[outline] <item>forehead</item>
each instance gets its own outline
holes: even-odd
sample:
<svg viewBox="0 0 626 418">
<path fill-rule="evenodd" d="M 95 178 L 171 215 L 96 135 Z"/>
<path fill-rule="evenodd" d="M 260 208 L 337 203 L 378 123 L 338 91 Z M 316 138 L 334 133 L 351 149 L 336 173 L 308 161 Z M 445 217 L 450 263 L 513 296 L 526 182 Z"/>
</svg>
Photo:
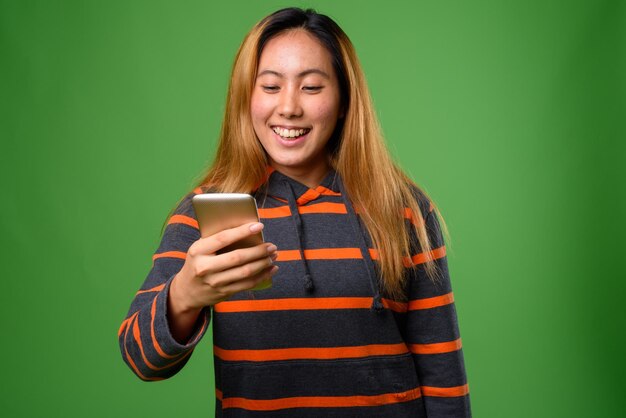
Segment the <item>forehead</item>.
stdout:
<svg viewBox="0 0 626 418">
<path fill-rule="evenodd" d="M 300 72 L 307 69 L 316 68 L 323 70 L 329 74 L 332 74 L 332 62 L 330 54 L 318 39 L 304 30 L 300 29 L 296 29 L 282 33 L 269 40 L 262 51 L 259 62 L 259 72 L 266 70 L 272 70 L 286 74 L 293 72 Z"/>
</svg>

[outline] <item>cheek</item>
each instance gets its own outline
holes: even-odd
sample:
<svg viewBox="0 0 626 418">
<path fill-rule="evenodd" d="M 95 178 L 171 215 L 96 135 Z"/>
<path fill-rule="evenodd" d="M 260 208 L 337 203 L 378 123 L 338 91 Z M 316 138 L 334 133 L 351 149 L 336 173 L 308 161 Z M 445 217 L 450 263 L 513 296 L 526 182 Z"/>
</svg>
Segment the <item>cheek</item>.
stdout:
<svg viewBox="0 0 626 418">
<path fill-rule="evenodd" d="M 338 117 L 339 111 L 337 107 L 332 105 L 322 104 L 315 109 L 315 119 L 321 124 L 330 128 L 334 127 L 337 121 Z"/>
<path fill-rule="evenodd" d="M 259 123 L 268 117 L 269 113 L 269 108 L 268 103 L 258 98 L 253 95 L 251 99 L 250 110 L 252 119 L 255 123 Z"/>
</svg>

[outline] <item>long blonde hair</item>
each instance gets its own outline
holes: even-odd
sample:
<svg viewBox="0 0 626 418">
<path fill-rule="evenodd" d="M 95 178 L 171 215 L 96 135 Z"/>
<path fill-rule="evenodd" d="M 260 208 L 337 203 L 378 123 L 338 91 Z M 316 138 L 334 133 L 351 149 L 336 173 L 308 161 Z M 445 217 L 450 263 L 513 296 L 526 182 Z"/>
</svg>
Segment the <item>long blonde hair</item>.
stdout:
<svg viewBox="0 0 626 418">
<path fill-rule="evenodd" d="M 411 252 L 411 242 L 404 218 L 405 208 L 409 208 L 422 253 L 426 255 L 425 270 L 434 281 L 439 273 L 430 255 L 432 247 L 415 194 L 417 187 L 411 180 L 392 160 L 385 144 L 362 69 L 351 41 L 333 20 L 312 10 L 290 8 L 280 10 L 264 18 L 247 34 L 236 55 L 229 85 L 223 121 L 214 162 L 199 185 L 221 192 L 251 192 L 265 181 L 268 158 L 254 131 L 250 111 L 250 103 L 255 81 L 259 57 L 266 42 L 283 31 L 302 28 L 315 36 L 330 51 L 339 81 L 345 120 L 338 124 L 338 137 L 330 142 L 330 162 L 341 178 L 353 206 L 358 209 L 362 220 L 370 235 L 374 246 L 378 251 L 379 265 L 383 288 L 391 297 L 402 298 L 405 263 Z"/>
</svg>

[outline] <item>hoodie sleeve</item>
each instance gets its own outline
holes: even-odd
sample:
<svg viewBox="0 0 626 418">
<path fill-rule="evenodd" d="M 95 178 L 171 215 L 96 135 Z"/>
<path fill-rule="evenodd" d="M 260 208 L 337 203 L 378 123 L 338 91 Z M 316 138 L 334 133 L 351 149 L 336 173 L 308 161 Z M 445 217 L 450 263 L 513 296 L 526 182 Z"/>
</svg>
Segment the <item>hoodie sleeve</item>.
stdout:
<svg viewBox="0 0 626 418">
<path fill-rule="evenodd" d="M 425 223 L 432 246 L 431 257 L 435 259 L 439 274 L 435 281 L 428 276 L 423 266 L 425 256 L 422 252 L 412 258 L 418 265 L 409 284 L 409 299 L 407 312 L 406 339 L 415 363 L 428 418 L 453 418 L 471 417 L 469 394 L 457 318 L 446 258 L 446 249 L 435 210 L 425 213 Z"/>
<path fill-rule="evenodd" d="M 187 251 L 193 242 L 200 238 L 200 234 L 191 203 L 192 193 L 184 198 L 167 222 L 160 245 L 153 257 L 153 265 L 140 290 L 136 293 L 126 317 L 122 323 L 118 333 L 119 342 L 122 356 L 125 362 L 138 377 L 145 381 L 161 380 L 172 376 L 180 370 L 188 360 L 195 346 L 206 331 L 210 320 L 210 309 L 204 309 L 200 315 L 194 332 L 185 345 L 174 340 L 169 328 L 167 317 L 168 293 L 172 278 L 179 272 L 184 263 Z"/>
</svg>

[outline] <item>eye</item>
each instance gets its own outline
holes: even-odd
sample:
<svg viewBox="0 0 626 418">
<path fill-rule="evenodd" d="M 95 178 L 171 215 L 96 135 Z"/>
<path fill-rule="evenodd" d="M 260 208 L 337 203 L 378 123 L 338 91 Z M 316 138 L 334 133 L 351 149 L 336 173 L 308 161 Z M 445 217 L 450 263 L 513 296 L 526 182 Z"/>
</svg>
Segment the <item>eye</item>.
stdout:
<svg viewBox="0 0 626 418">
<path fill-rule="evenodd" d="M 263 85 L 261 86 L 264 91 L 269 92 L 271 93 L 276 92 L 279 90 L 279 87 L 275 85 Z"/>
<path fill-rule="evenodd" d="M 323 86 L 304 86 L 303 89 L 304 91 L 311 92 L 317 92 L 322 90 Z"/>
</svg>

